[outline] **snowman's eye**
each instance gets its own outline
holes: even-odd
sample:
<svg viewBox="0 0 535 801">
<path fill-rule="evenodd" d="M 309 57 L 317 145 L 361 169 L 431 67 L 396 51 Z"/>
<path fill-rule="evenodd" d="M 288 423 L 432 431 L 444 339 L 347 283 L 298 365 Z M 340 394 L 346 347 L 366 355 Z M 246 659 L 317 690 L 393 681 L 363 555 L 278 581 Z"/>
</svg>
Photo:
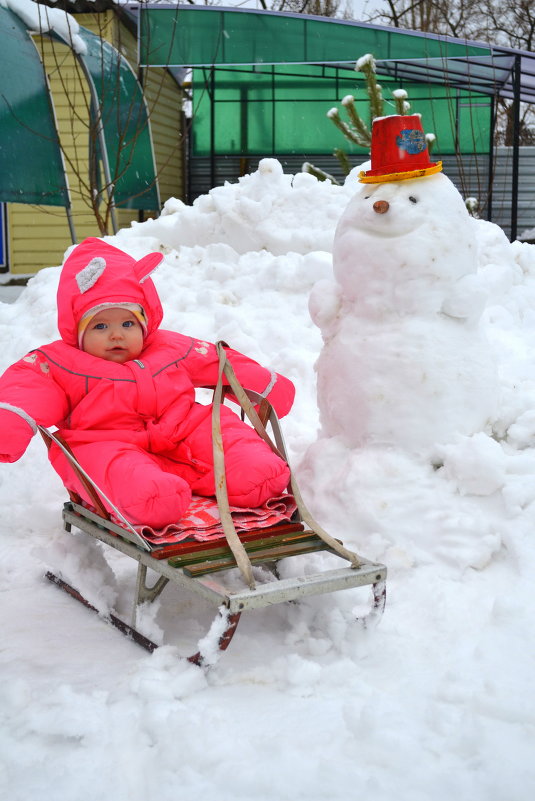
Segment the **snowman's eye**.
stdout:
<svg viewBox="0 0 535 801">
<path fill-rule="evenodd" d="M 413 196 L 409 196 L 409 201 L 415 204 L 418 202 L 417 198 L 416 198 Z"/>
<path fill-rule="evenodd" d="M 369 199 L 370 196 L 368 195 L 369 196 L 364 196 L 364 199 Z"/>
</svg>

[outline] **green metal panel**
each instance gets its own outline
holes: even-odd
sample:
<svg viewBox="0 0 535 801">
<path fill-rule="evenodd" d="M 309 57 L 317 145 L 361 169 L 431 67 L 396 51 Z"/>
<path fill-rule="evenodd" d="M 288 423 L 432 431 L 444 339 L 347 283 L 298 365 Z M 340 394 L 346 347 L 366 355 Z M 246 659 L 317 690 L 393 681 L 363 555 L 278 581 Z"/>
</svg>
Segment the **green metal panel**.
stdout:
<svg viewBox="0 0 535 801">
<path fill-rule="evenodd" d="M 97 106 L 101 114 L 111 178 L 115 186 L 115 204 L 121 208 L 159 210 L 160 203 L 149 120 L 142 91 L 134 73 L 127 61 L 115 48 L 90 31 L 81 27 L 79 33 L 87 47 L 87 53 L 78 55 L 92 81 L 97 95 Z"/>
<path fill-rule="evenodd" d="M 43 69 L 39 56 L 23 22 L 14 13 L 0 6 L 0 197 L 0 201 L 69 207 L 69 198 L 53 112 Z"/>
<path fill-rule="evenodd" d="M 399 32 L 375 26 L 330 19 L 252 11 L 221 9 L 213 7 L 152 7 L 142 6 L 140 10 L 140 65 L 145 66 L 160 66 L 173 65 L 190 66 L 309 63 L 331 63 L 352 62 L 365 53 L 371 52 L 379 59 L 449 58 L 491 53 L 490 49 L 483 46 L 458 42 L 445 37 L 428 37 L 405 31 Z"/>
<path fill-rule="evenodd" d="M 347 94 L 353 94 L 362 117 L 370 124 L 368 100 L 363 76 L 343 70 L 307 65 L 299 67 L 268 66 L 252 68 L 194 69 L 193 74 L 194 123 L 192 127 L 192 156 L 208 156 L 212 151 L 217 155 L 321 154 L 332 153 L 335 147 L 342 147 L 350 155 L 365 156 L 368 150 L 349 143 L 325 115 L 334 104 L 339 107 L 342 119 L 347 119 L 339 101 Z M 457 152 L 488 152 L 490 137 L 491 107 L 489 98 L 481 94 L 444 86 L 428 84 L 405 84 L 413 112 L 421 113 L 426 131 L 435 133 L 437 140 L 434 152 L 444 155 Z M 400 82 L 381 76 L 386 113 L 396 113 L 391 91 L 400 87 Z"/>
<path fill-rule="evenodd" d="M 211 7 L 142 7 L 140 14 L 140 64 L 193 66 L 193 101 L 192 156 L 222 155 L 319 154 L 331 153 L 335 147 L 343 147 L 350 155 L 363 156 L 367 150 L 349 144 L 326 117 L 326 112 L 346 94 L 353 94 L 361 105 L 362 116 L 369 114 L 364 78 L 348 67 L 365 53 L 373 53 L 386 100 L 385 113 L 396 113 L 390 89 L 407 88 L 413 111 L 421 113 L 427 130 L 437 135 L 436 153 L 473 152 L 488 152 L 490 139 L 491 101 L 479 92 L 505 77 L 507 65 L 487 47 L 448 38 L 323 18 Z M 470 55 L 477 63 L 468 64 L 463 60 Z"/>
</svg>

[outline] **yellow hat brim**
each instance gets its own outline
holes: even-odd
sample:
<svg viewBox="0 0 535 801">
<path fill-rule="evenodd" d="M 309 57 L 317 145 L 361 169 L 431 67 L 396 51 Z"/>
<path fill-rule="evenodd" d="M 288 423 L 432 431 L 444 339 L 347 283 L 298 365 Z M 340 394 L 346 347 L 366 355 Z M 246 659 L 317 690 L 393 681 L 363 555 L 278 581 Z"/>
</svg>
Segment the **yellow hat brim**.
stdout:
<svg viewBox="0 0 535 801">
<path fill-rule="evenodd" d="M 366 183 L 376 183 L 400 181 L 410 179 L 418 178 L 434 174 L 442 171 L 442 162 L 437 162 L 433 166 L 405 172 L 400 172 L 382 175 L 368 176 L 363 170 L 359 174 L 359 182 Z"/>
</svg>

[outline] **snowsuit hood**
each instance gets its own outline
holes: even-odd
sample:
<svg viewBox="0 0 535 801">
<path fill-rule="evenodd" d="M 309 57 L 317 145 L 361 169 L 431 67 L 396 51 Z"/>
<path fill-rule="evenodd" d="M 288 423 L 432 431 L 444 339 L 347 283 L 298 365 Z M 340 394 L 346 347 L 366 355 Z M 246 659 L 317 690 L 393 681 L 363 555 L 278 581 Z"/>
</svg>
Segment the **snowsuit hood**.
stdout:
<svg viewBox="0 0 535 801">
<path fill-rule="evenodd" d="M 78 325 L 84 314 L 98 306 L 125 302 L 138 304 L 143 308 L 147 321 L 146 343 L 162 322 L 163 312 L 160 300 L 150 275 L 164 258 L 161 252 L 150 253 L 138 261 L 121 250 L 93 236 L 76 246 L 64 263 L 57 292 L 58 326 L 61 337 L 66 344 L 78 347 Z"/>
</svg>

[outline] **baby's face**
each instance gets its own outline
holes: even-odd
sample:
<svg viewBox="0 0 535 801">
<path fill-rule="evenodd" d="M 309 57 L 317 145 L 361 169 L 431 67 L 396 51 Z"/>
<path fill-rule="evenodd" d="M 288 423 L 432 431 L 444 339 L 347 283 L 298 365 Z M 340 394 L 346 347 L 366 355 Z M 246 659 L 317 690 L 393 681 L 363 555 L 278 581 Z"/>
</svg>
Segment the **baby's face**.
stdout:
<svg viewBox="0 0 535 801">
<path fill-rule="evenodd" d="M 113 307 L 102 311 L 92 318 L 86 330 L 83 338 L 82 349 L 91 355 L 119 363 L 124 363 L 138 357 L 143 349 L 143 330 L 138 320 L 129 310 Z"/>
</svg>

